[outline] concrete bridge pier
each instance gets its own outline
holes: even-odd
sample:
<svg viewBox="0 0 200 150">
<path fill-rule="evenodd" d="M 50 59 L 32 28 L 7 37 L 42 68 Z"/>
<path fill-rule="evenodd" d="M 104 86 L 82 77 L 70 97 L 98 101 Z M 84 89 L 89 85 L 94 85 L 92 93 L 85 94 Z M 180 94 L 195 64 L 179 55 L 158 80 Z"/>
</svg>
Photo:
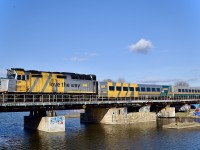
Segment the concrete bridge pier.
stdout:
<svg viewBox="0 0 200 150">
<path fill-rule="evenodd" d="M 170 118 L 175 117 L 175 107 L 170 107 L 170 105 L 167 105 L 167 106 L 161 109 L 157 114 L 158 117 L 163 118 Z"/>
<path fill-rule="evenodd" d="M 81 116 L 80 121 L 83 123 L 94 123 L 113 124 L 128 124 L 132 123 L 143 122 L 156 121 L 156 113 L 152 112 L 149 111 L 149 107 L 147 108 L 143 108 L 136 112 L 128 112 L 128 108 L 126 107 L 123 107 L 119 108 L 87 108 L 85 109 L 85 113 L 81 113 Z"/>
<path fill-rule="evenodd" d="M 24 128 L 40 130 L 40 131 L 51 132 L 58 132 L 65 131 L 65 116 L 57 116 L 55 111 L 53 109 L 52 111 L 48 111 L 48 116 L 46 112 L 47 111 L 30 111 L 30 115 L 28 116 L 24 116 Z"/>
</svg>

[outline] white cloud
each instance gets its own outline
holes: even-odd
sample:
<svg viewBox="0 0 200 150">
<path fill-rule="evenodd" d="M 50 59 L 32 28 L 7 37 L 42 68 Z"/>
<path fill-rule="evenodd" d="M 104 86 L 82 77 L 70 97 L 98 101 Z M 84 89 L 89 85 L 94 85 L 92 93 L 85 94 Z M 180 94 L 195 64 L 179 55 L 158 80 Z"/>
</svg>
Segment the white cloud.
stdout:
<svg viewBox="0 0 200 150">
<path fill-rule="evenodd" d="M 89 60 L 85 57 L 79 57 L 75 56 L 76 57 L 73 57 L 69 60 L 73 61 L 78 62 L 83 62 Z"/>
<path fill-rule="evenodd" d="M 151 48 L 153 48 L 153 44 L 148 40 L 146 40 L 142 38 L 143 39 L 140 39 L 137 43 L 133 44 L 128 47 L 130 51 L 144 54 L 148 53 Z"/>
</svg>

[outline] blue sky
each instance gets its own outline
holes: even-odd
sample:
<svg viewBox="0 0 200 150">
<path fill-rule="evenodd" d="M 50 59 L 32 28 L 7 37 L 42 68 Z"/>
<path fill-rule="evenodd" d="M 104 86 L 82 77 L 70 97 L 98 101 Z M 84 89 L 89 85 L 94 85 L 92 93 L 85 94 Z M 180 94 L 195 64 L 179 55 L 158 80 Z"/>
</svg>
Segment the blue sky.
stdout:
<svg viewBox="0 0 200 150">
<path fill-rule="evenodd" d="M 98 80 L 109 79 L 118 80 L 118 78 L 123 78 L 128 82 L 163 84 L 172 84 L 177 81 L 187 81 L 192 86 L 200 86 L 200 0 L 167 0 L 163 1 L 157 0 L 117 0 L 100 0 L 102 1 L 87 0 L 83 1 L 79 0 L 70 1 L 62 0 L 31 0 L 27 1 L 23 0 L 0 0 L 0 50 L 1 54 L 0 63 L 0 73 L 2 77 L 6 69 L 14 67 L 23 68 L 29 70 L 72 72 L 90 74 L 96 74 Z"/>
</svg>

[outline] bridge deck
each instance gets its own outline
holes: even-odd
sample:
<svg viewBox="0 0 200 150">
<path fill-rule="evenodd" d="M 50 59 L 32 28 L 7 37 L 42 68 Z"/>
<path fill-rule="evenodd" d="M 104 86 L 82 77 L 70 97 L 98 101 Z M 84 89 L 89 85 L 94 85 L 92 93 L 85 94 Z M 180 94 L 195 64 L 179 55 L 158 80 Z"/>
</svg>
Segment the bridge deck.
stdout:
<svg viewBox="0 0 200 150">
<path fill-rule="evenodd" d="M 114 98 L 100 97 L 92 95 L 80 95 L 58 94 L 1 94 L 0 97 L 0 112 L 7 111 L 26 111 L 32 109 L 49 109 L 53 107 L 55 109 L 79 109 L 86 106 L 95 107 L 102 107 L 123 106 L 135 105 L 154 104 L 167 104 L 165 103 L 172 104 L 193 103 L 199 103 L 200 101 L 199 97 L 187 98 L 189 97 L 161 97 L 155 96 L 147 97 L 143 96 L 136 98 L 132 97 Z"/>
</svg>

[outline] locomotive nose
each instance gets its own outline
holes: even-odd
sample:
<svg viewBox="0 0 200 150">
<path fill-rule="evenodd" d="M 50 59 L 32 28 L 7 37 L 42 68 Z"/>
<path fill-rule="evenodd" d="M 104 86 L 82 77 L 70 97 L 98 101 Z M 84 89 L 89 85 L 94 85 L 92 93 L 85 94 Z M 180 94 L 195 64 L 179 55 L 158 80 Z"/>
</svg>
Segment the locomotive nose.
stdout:
<svg viewBox="0 0 200 150">
<path fill-rule="evenodd" d="M 8 91 L 8 87 L 9 79 L 0 79 L 0 92 L 7 92 Z"/>
</svg>

